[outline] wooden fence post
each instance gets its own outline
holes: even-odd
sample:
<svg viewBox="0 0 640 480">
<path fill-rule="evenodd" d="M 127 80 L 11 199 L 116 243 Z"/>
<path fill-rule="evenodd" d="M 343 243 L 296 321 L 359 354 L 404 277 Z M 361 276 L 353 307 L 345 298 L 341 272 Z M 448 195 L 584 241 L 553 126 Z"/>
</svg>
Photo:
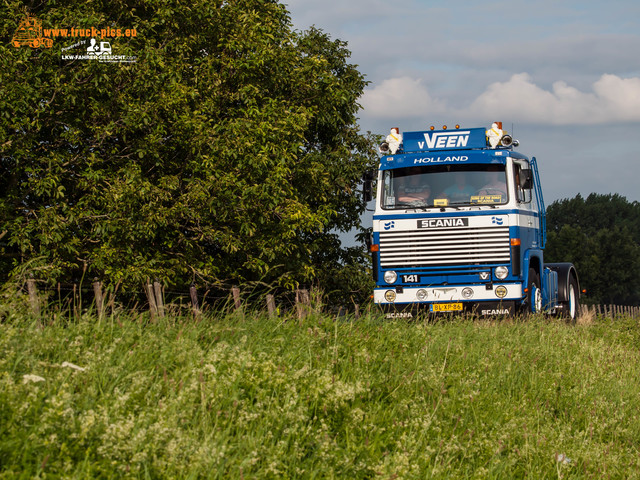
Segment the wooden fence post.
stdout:
<svg viewBox="0 0 640 480">
<path fill-rule="evenodd" d="M 192 284 L 190 287 L 190 294 L 192 306 L 193 313 L 196 318 L 200 316 L 200 311 L 196 287 Z"/>
<path fill-rule="evenodd" d="M 93 283 L 94 295 L 95 297 L 96 307 L 98 315 L 98 320 L 101 320 L 103 318 L 104 304 L 104 300 L 102 290 L 101 282 L 96 279 Z"/>
<path fill-rule="evenodd" d="M 266 299 L 268 314 L 271 318 L 272 317 L 276 315 L 276 308 L 274 295 L 270 294 L 266 294 Z"/>
<path fill-rule="evenodd" d="M 310 299 L 308 290 L 304 289 L 296 289 L 296 304 L 298 319 L 302 319 L 306 317 L 309 313 L 310 309 Z"/>
<path fill-rule="evenodd" d="M 73 283 L 73 312 L 75 317 L 78 318 L 81 316 L 81 310 L 80 299 L 77 292 L 78 289 L 77 284 Z"/>
<path fill-rule="evenodd" d="M 154 291 L 157 310 L 160 318 L 164 318 L 165 315 L 163 299 L 163 292 L 162 285 L 156 280 L 153 285 L 153 289 Z"/>
<path fill-rule="evenodd" d="M 233 285 L 232 290 L 232 294 L 234 302 L 234 306 L 237 311 L 241 308 L 241 302 L 240 291 L 239 287 Z"/>
<path fill-rule="evenodd" d="M 151 320 L 155 322 L 158 312 L 153 287 L 151 283 L 146 283 L 146 291 L 148 299 L 149 305 L 149 309 L 151 317 Z"/>
<path fill-rule="evenodd" d="M 29 298 L 30 306 L 33 313 L 35 315 L 38 317 L 40 316 L 40 304 L 37 289 L 34 278 L 27 279 L 27 287 Z"/>
</svg>

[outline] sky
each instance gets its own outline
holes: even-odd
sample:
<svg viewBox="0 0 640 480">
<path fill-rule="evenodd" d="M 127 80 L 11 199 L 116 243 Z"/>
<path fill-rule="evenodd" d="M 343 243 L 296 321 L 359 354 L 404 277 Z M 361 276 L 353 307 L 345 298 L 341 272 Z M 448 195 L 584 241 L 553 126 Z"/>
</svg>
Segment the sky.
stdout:
<svg viewBox="0 0 640 480">
<path fill-rule="evenodd" d="M 502 121 L 504 129 L 520 142 L 519 152 L 537 158 L 546 205 L 561 199 L 592 194 L 619 194 L 631 201 L 640 201 L 640 3 L 636 0 L 609 0 L 605 2 L 589 0 L 488 1 L 460 0 L 444 2 L 422 0 L 284 0 L 296 30 L 305 30 L 312 26 L 321 29 L 333 39 L 345 41 L 351 53 L 350 63 L 355 64 L 369 83 L 360 100 L 359 124 L 362 131 L 388 135 L 390 127 L 399 127 L 402 132 L 459 124 L 462 128 L 489 127 L 493 121 Z"/>
</svg>

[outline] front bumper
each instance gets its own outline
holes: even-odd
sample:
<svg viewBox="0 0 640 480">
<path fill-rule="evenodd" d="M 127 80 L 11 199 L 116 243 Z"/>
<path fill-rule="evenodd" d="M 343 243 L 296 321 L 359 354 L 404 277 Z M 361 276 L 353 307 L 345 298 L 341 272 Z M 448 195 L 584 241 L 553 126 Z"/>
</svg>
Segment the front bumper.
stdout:
<svg viewBox="0 0 640 480">
<path fill-rule="evenodd" d="M 487 301 L 492 302 L 514 300 L 520 300 L 524 297 L 523 286 L 519 283 L 514 284 L 495 284 L 473 285 L 462 285 L 435 287 L 419 287 L 415 286 L 407 287 L 397 287 L 393 286 L 378 288 L 374 289 L 374 302 L 380 304 L 427 303 L 450 302 L 476 302 Z M 396 299 L 390 303 L 385 297 L 385 293 L 389 290 L 394 290 Z M 474 293 L 469 297 L 463 297 L 462 292 L 466 288 L 470 289 Z M 420 300 L 418 294 L 421 289 L 427 296 Z"/>
<path fill-rule="evenodd" d="M 516 308 L 524 297 L 522 284 L 512 284 L 459 285 L 453 286 L 431 287 L 401 287 L 375 288 L 374 293 L 374 302 L 382 308 L 387 318 L 412 318 L 421 314 L 430 313 L 434 304 L 462 304 L 462 310 L 455 310 L 450 313 L 472 313 L 483 316 L 510 315 L 517 313 Z M 385 297 L 385 293 L 392 290 L 395 301 L 390 301 Z M 462 290 L 467 291 L 467 296 L 463 296 Z"/>
</svg>

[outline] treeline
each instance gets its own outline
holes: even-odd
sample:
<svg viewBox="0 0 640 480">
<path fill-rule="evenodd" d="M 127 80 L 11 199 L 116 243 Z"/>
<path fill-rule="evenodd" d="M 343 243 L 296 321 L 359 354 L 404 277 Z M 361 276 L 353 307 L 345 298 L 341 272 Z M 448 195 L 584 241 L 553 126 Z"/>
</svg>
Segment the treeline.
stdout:
<svg viewBox="0 0 640 480">
<path fill-rule="evenodd" d="M 640 304 L 640 202 L 630 202 L 624 197 L 617 194 L 603 195 L 592 193 L 586 199 L 579 195 L 572 199 L 557 200 L 547 208 L 547 227 L 548 235 L 545 257 L 546 261 L 554 262 L 563 261 L 573 262 L 577 267 L 581 288 L 587 291 L 583 301 L 592 304 L 605 304 L 636 305 Z"/>
<path fill-rule="evenodd" d="M 38 282 L 74 284 L 94 278 L 125 291 L 137 291 L 147 279 L 161 279 L 174 288 L 188 290 L 190 285 L 264 284 L 292 290 L 300 285 L 320 285 L 326 292 L 335 292 L 345 298 L 369 295 L 366 249 L 342 247 L 336 232 L 358 229 L 365 205 L 358 191 L 362 173 L 378 161 L 372 136 L 361 134 L 357 122 L 358 100 L 368 82 L 350 61 L 347 44 L 313 28 L 303 32 L 294 30 L 286 6 L 276 1 L 246 0 L 230 2 L 202 0 L 154 2 L 134 9 L 127 3 L 84 2 L 60 7 L 56 1 L 28 2 L 9 0 L 0 5 L 0 284 L 18 276 L 33 275 Z M 106 63 L 84 60 L 67 61 L 60 58 L 60 47 L 72 47 L 57 38 L 53 48 L 14 47 L 10 41 L 27 12 L 45 25 L 114 26 L 137 29 L 137 36 L 113 39 L 113 54 L 137 57 L 136 63 Z"/>
</svg>

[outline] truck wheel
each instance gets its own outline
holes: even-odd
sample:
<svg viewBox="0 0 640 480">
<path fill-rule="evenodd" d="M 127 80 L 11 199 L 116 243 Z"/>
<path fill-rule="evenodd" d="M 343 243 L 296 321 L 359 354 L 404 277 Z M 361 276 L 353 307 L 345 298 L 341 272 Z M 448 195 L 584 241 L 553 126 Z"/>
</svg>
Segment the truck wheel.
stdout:
<svg viewBox="0 0 640 480">
<path fill-rule="evenodd" d="M 563 305 L 563 312 L 564 316 L 574 322 L 576 320 L 579 310 L 579 296 L 577 282 L 575 277 L 571 276 L 568 287 L 567 294 L 567 298 Z"/>
<path fill-rule="evenodd" d="M 542 312 L 542 292 L 540 288 L 540 280 L 538 275 L 536 271 L 532 268 L 530 268 L 528 278 L 527 307 L 527 312 L 534 314 Z"/>
</svg>

